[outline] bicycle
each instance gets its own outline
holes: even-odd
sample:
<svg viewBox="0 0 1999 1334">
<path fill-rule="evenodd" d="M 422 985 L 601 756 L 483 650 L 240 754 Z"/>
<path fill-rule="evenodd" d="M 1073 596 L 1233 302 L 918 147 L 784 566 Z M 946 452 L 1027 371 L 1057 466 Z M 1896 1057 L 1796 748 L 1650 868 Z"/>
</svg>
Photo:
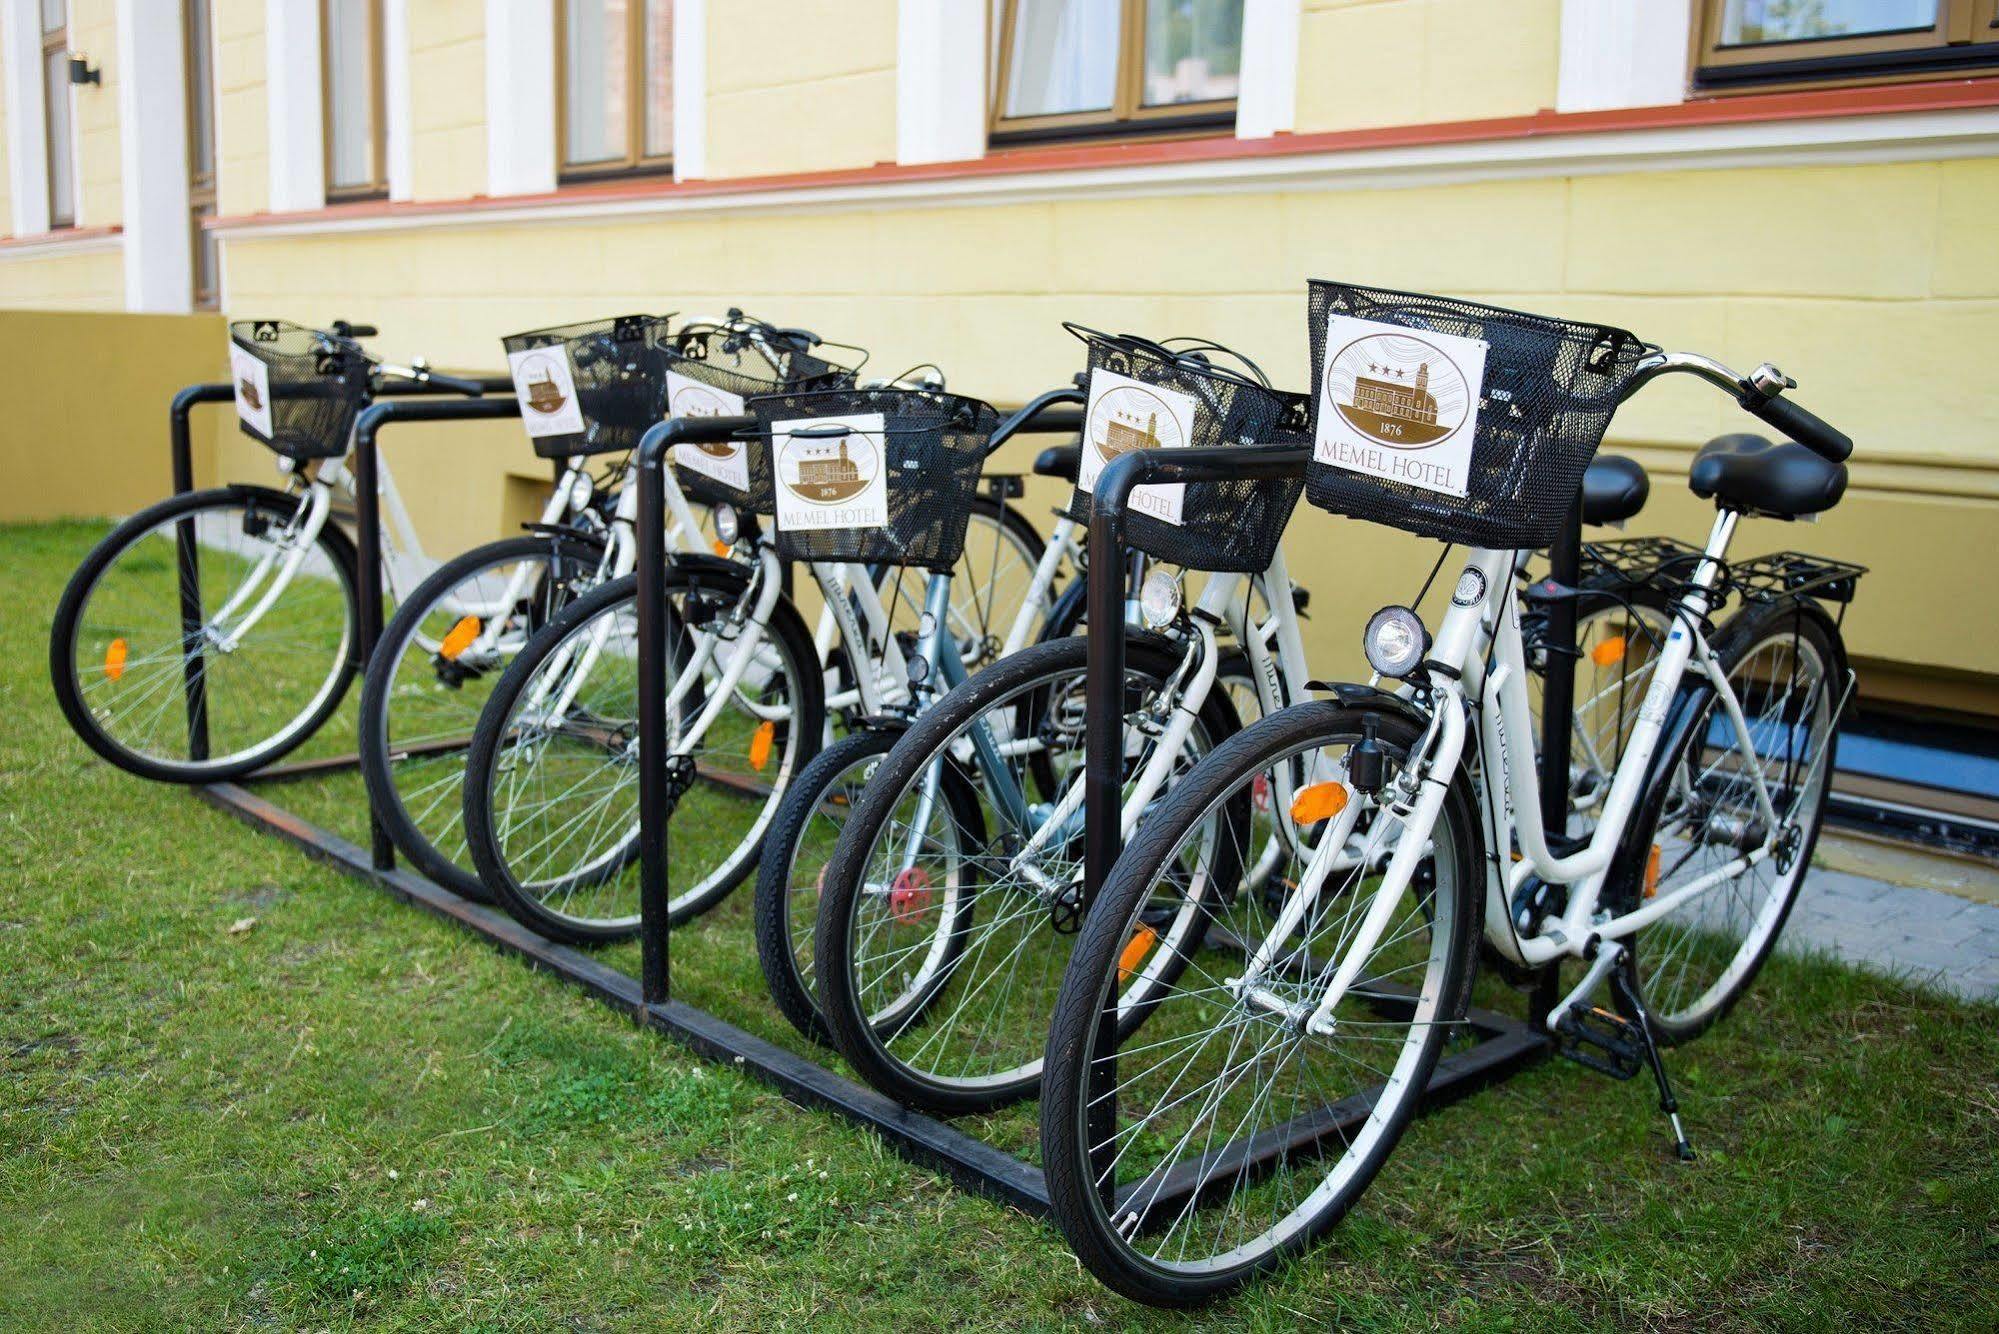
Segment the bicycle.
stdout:
<svg viewBox="0 0 1999 1334">
<path fill-rule="evenodd" d="M 1726 551 L 1744 514 L 1796 518 L 1829 509 L 1843 493 L 1850 440 L 1781 394 L 1795 385 L 1767 363 L 1745 377 L 1708 358 L 1647 347 L 1621 329 L 1556 321 L 1464 302 L 1316 281 L 1311 286 L 1317 448 L 1308 486 L 1315 505 L 1470 548 L 1434 638 L 1407 607 L 1383 608 L 1363 637 L 1380 685 L 1350 685 L 1265 719 L 1211 753 L 1153 812 L 1106 879 L 1077 940 L 1049 1029 L 1041 1133 L 1053 1213 L 1083 1264 L 1110 1287 L 1139 1301 L 1179 1305 L 1210 1297 L 1298 1252 L 1346 1214 L 1391 1153 L 1468 998 L 1477 940 L 1525 968 L 1579 959 L 1587 971 L 1543 1020 L 1562 1052 L 1623 1079 L 1651 1070 L 1680 1153 L 1690 1154 L 1659 1047 L 1696 1038 L 1738 999 L 1770 952 L 1808 864 L 1823 816 L 1837 725 L 1853 683 L 1836 622 L 1821 603 L 1851 599 L 1859 567 L 1790 554 L 1731 564 Z M 1718 506 L 1706 544 L 1652 563 L 1631 583 L 1669 592 L 1672 620 L 1592 831 L 1572 840 L 1545 829 L 1532 747 L 1513 549 L 1546 545 L 1617 405 L 1654 378 L 1692 373 L 1802 444 L 1723 436 L 1695 457 L 1691 488 Z M 1350 355 L 1409 373 L 1426 357 L 1440 421 L 1470 431 L 1462 492 L 1431 490 L 1334 463 L 1348 430 L 1327 417 L 1363 398 Z M 1229 848 L 1213 846 L 1214 813 L 1240 803 L 1259 780 L 1272 786 L 1287 846 L 1274 897 L 1240 887 Z M 1205 918 L 1206 957 L 1153 938 L 1146 914 L 1163 880 Z M 1120 981 L 1136 968 L 1178 974 L 1132 1007 Z M 1710 618 L 1732 593 L 1746 606 L 1718 631 Z M 1453 360 L 1483 342 L 1483 377 Z M 1524 918 L 1512 910 L 1541 885 L 1553 887 Z M 1589 1002 L 1608 980 L 1616 1011 Z"/>
<path fill-rule="evenodd" d="M 206 783 L 236 779 L 276 762 L 310 737 L 337 709 L 355 674 L 359 606 L 354 543 L 331 516 L 335 498 L 354 484 L 345 460 L 358 414 L 380 393 L 437 390 L 480 396 L 482 383 L 432 371 L 420 361 L 409 367 L 377 362 L 356 340 L 376 334 L 372 327 L 339 322 L 324 332 L 270 319 L 231 323 L 230 357 L 240 426 L 276 454 L 286 489 L 238 483 L 173 496 L 124 519 L 86 556 L 59 600 L 50 635 L 51 680 L 65 720 L 94 752 L 129 773 L 165 782 Z M 428 561 L 384 460 L 379 481 L 386 514 L 384 566 L 391 597 L 399 597 L 421 578 Z"/>
</svg>

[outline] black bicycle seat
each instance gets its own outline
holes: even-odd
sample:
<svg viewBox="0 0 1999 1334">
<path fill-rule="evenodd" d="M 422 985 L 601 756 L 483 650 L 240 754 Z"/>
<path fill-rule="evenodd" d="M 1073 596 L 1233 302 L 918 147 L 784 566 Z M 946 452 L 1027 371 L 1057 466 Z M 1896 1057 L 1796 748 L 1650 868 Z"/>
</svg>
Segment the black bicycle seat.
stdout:
<svg viewBox="0 0 1999 1334">
<path fill-rule="evenodd" d="M 1629 520 L 1641 511 L 1649 495 L 1649 479 L 1643 467 L 1629 457 L 1599 453 L 1588 465 L 1582 486 L 1582 517 L 1584 523 L 1596 525 L 1620 523 Z"/>
<path fill-rule="evenodd" d="M 1832 508 L 1843 495 L 1848 477 L 1846 465 L 1827 461 L 1807 446 L 1792 442 L 1775 443 L 1754 434 L 1732 433 L 1711 440 L 1699 450 L 1689 470 L 1689 484 L 1694 493 L 1731 509 L 1790 519 Z"/>
<path fill-rule="evenodd" d="M 1037 456 L 1033 465 L 1033 472 L 1038 475 L 1060 478 L 1073 483 L 1077 480 L 1080 462 L 1081 444 L 1070 444 L 1045 448 Z"/>
</svg>

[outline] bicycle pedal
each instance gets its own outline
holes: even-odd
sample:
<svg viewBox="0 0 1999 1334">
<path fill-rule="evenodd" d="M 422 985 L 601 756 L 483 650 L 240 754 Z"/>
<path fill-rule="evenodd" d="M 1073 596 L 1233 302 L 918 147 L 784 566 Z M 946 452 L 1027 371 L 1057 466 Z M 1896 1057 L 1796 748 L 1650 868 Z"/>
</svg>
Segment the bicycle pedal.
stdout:
<svg viewBox="0 0 1999 1334">
<path fill-rule="evenodd" d="M 1559 1055 L 1595 1071 L 1621 1081 L 1636 1077 L 1647 1060 L 1644 1036 L 1637 1026 L 1621 1016 L 1602 1008 L 1576 1005 L 1562 1015 L 1556 1029 Z"/>
</svg>

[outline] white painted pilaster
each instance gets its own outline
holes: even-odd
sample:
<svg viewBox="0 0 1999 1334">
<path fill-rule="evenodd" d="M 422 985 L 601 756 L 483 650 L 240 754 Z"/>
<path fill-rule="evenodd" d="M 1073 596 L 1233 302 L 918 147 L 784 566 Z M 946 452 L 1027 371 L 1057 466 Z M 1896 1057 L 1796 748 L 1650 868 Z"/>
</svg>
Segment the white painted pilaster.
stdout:
<svg viewBox="0 0 1999 1334">
<path fill-rule="evenodd" d="M 116 0 L 116 22 L 124 242 L 123 251 L 126 308 L 131 311 L 177 313 L 192 308 L 192 243 L 188 197 L 187 94 L 181 21 L 177 7 L 148 0 Z"/>
<path fill-rule="evenodd" d="M 45 114 L 41 98 L 40 27 L 37 0 L 0 0 L 0 90 L 4 90 L 11 206 L 10 233 L 17 236 L 33 236 L 48 231 L 50 215 L 46 163 Z"/>
<path fill-rule="evenodd" d="M 486 94 L 488 149 L 488 194 L 495 197 L 548 193 L 556 188 L 557 164 L 554 47 L 554 9 L 552 0 L 486 0 Z"/>
<path fill-rule="evenodd" d="M 707 133 L 707 92 L 706 65 L 707 43 L 707 0 L 677 0 L 673 8 L 673 173 L 676 180 L 699 179 L 705 176 Z"/>
<path fill-rule="evenodd" d="M 393 201 L 413 199 L 413 142 L 408 14 L 408 0 L 384 0 L 382 13 L 384 50 L 383 61 L 386 159 L 385 168 L 388 197 Z"/>
<path fill-rule="evenodd" d="M 1244 139 L 1265 138 L 1294 128 L 1299 56 L 1301 0 L 1245 0 L 1235 136 Z"/>
<path fill-rule="evenodd" d="M 266 44 L 270 209 L 275 212 L 316 210 L 324 206 L 326 196 L 320 13 L 319 0 L 266 0 Z"/>
<path fill-rule="evenodd" d="M 897 161 L 905 165 L 981 158 L 986 147 L 987 0 L 902 0 L 898 7 L 897 84 Z"/>
<path fill-rule="evenodd" d="M 1563 0 L 1560 27 L 1560 57 L 1556 109 L 1561 112 L 1604 110 L 1680 103 L 1686 96 L 1693 5 L 1655 0 Z"/>
</svg>

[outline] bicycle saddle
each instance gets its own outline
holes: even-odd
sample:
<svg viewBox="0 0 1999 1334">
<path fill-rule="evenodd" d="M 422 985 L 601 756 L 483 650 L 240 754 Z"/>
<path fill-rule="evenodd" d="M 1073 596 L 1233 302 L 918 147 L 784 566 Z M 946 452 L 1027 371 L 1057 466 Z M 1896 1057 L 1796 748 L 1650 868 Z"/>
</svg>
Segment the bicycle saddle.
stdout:
<svg viewBox="0 0 1999 1334">
<path fill-rule="evenodd" d="M 1081 444 L 1045 447 L 1036 458 L 1033 465 L 1033 472 L 1038 475 L 1061 478 L 1073 483 L 1077 480 L 1081 453 Z"/>
<path fill-rule="evenodd" d="M 1847 483 L 1847 466 L 1828 462 L 1806 446 L 1791 442 L 1774 443 L 1755 434 L 1735 433 L 1714 438 L 1699 450 L 1688 473 L 1691 491 L 1729 508 L 1787 519 L 1831 509 L 1840 499 Z"/>
<path fill-rule="evenodd" d="M 1599 453 L 1587 466 L 1582 487 L 1582 517 L 1585 524 L 1610 524 L 1623 522 L 1635 516 L 1644 506 L 1649 494 L 1649 479 L 1643 467 L 1628 457 Z"/>
</svg>

